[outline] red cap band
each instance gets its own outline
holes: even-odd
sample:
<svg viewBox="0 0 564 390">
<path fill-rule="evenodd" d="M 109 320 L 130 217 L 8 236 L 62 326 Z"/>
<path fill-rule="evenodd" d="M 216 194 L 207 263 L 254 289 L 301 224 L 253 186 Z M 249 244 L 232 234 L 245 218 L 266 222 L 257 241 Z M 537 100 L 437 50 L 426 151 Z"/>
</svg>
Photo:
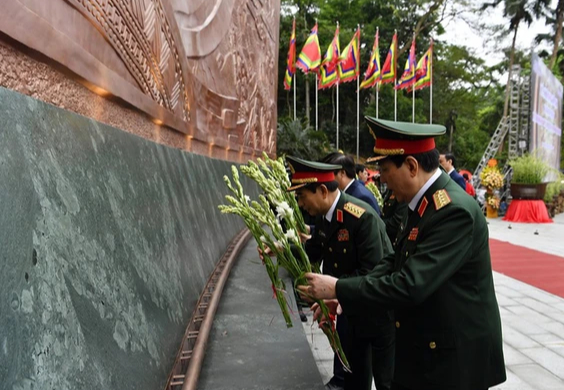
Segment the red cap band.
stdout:
<svg viewBox="0 0 564 390">
<path fill-rule="evenodd" d="M 292 175 L 292 182 L 295 183 L 320 182 L 330 182 L 335 180 L 335 174 L 331 171 L 329 172 L 297 172 Z"/>
<path fill-rule="evenodd" d="M 377 138 L 375 144 L 375 150 L 377 149 L 379 154 L 385 154 L 386 149 L 390 151 L 389 155 L 398 154 L 415 154 L 427 152 L 435 149 L 435 142 L 433 137 L 417 140 L 393 140 L 387 139 Z M 403 150 L 403 153 L 399 153 L 400 150 Z"/>
</svg>

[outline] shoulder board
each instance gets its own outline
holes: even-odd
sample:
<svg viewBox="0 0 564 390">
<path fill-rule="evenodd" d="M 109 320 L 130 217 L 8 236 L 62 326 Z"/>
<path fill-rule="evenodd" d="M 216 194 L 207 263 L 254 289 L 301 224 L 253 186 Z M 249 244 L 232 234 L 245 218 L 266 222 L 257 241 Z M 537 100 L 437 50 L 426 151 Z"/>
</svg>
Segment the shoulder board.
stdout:
<svg viewBox="0 0 564 390">
<path fill-rule="evenodd" d="M 435 206 L 435 209 L 438 210 L 444 207 L 450 203 L 451 203 L 451 201 L 450 197 L 445 189 L 440 189 L 433 194 L 433 198 Z"/>
<path fill-rule="evenodd" d="M 344 210 L 351 214 L 357 218 L 359 218 L 363 215 L 366 210 L 363 208 L 355 204 L 349 202 L 344 205 Z"/>
</svg>

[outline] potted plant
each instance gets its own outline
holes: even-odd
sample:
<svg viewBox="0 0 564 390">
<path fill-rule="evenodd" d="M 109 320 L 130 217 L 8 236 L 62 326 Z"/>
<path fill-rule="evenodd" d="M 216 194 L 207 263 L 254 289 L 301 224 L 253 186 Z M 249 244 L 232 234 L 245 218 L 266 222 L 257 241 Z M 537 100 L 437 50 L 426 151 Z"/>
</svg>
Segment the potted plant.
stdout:
<svg viewBox="0 0 564 390">
<path fill-rule="evenodd" d="M 513 169 L 513 173 L 511 181 L 511 194 L 514 199 L 543 199 L 545 194 L 547 183 L 544 181 L 551 168 L 542 160 L 538 157 L 530 154 L 526 154 L 522 156 L 511 160 L 510 159 L 509 164 Z"/>
</svg>

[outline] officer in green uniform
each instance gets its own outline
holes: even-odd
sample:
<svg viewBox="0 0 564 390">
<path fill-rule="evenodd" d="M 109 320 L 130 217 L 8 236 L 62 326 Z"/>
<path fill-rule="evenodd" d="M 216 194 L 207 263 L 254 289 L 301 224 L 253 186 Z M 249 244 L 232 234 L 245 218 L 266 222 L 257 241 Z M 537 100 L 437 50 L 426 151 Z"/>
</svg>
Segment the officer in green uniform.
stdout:
<svg viewBox="0 0 564 390">
<path fill-rule="evenodd" d="M 292 186 L 289 190 L 295 190 L 299 206 L 316 217 L 314 237 L 306 242 L 306 250 L 311 253 L 309 246 L 314 245 L 320 246 L 320 258 L 309 258 L 312 262 L 323 261 L 323 273 L 343 279 L 359 275 L 364 275 L 371 271 L 383 257 L 392 252 L 391 244 L 386 234 L 385 226 L 372 207 L 360 200 L 339 191 L 334 172 L 342 168 L 338 165 L 325 164 L 307 161 L 292 157 L 286 157 L 291 173 Z M 344 373 L 344 385 L 345 390 L 370 390 L 373 376 L 377 390 L 390 390 L 393 373 L 394 349 L 394 329 L 393 313 L 386 309 L 371 311 L 370 316 L 354 314 L 337 317 L 337 324 L 347 322 L 344 340 L 344 350 L 351 367 L 352 373 Z M 334 381 L 327 384 L 327 389 L 340 388 L 343 384 Z"/>
<path fill-rule="evenodd" d="M 399 203 L 392 190 L 387 190 L 384 198 L 381 217 L 386 226 L 386 232 L 395 249 L 397 242 L 397 236 L 400 230 L 400 227 L 406 216 L 408 207 L 406 203 Z"/>
<path fill-rule="evenodd" d="M 393 390 L 483 390 L 506 381 L 503 353 L 500 315 L 494 289 L 488 238 L 488 228 L 482 212 L 474 200 L 442 171 L 438 167 L 439 153 L 435 148 L 434 137 L 445 132 L 444 126 L 420 125 L 367 118 L 369 125 L 376 135 L 375 153 L 382 158 L 380 162 L 381 179 L 394 193 L 398 201 L 408 203 L 408 217 L 399 235 L 395 254 L 387 257 L 366 276 L 343 279 L 336 279 L 325 275 L 307 274 L 309 286 L 301 286 L 301 291 L 317 298 L 338 299 L 344 313 L 361 316 L 383 308 L 394 308 L 396 318 L 396 357 Z"/>
</svg>

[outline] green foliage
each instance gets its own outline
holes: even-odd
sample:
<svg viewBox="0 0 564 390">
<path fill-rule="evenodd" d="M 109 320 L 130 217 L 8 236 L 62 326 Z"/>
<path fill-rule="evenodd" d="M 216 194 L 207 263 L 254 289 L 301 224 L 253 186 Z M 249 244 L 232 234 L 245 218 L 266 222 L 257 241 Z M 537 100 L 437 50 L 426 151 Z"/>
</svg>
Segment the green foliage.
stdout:
<svg viewBox="0 0 564 390">
<path fill-rule="evenodd" d="M 564 175 L 560 175 L 559 179 L 557 181 L 549 183 L 547 186 L 545 194 L 544 201 L 548 203 L 552 201 L 554 197 L 564 190 Z"/>
<path fill-rule="evenodd" d="M 329 149 L 329 144 L 326 135 L 321 131 L 316 131 L 310 127 L 298 120 L 295 121 L 288 118 L 284 118 L 278 122 L 277 143 L 277 153 L 279 156 L 287 154 L 310 160 L 317 160 L 324 156 Z"/>
<path fill-rule="evenodd" d="M 509 164 L 513 169 L 512 183 L 519 184 L 538 184 L 543 183 L 544 179 L 551 169 L 543 160 L 530 154 L 526 154 L 520 157 L 509 161 Z"/>
</svg>

